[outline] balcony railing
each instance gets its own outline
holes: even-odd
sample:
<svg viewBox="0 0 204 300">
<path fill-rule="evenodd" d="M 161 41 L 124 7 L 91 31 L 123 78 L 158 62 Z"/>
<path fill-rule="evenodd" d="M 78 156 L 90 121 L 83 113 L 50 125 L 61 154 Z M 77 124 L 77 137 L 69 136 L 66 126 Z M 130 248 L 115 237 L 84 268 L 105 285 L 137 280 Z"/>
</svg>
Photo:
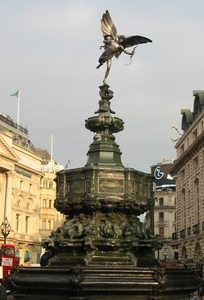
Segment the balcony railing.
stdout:
<svg viewBox="0 0 204 300">
<path fill-rule="evenodd" d="M 0 114 L 0 121 L 2 121 L 10 126 L 11 126 L 26 134 L 27 135 L 28 135 L 28 131 L 27 128 L 25 128 L 21 125 L 16 124 L 18 123 L 13 122 L 13 120 L 8 116 L 6 116 L 2 114 Z"/>
<path fill-rule="evenodd" d="M 193 230 L 194 235 L 195 234 L 199 233 L 200 229 L 200 225 L 199 224 L 195 224 L 195 226 L 194 224 L 192 228 Z"/>
<path fill-rule="evenodd" d="M 178 239 L 178 232 L 174 232 L 173 234 L 172 232 L 172 240 L 174 240 Z"/>
</svg>

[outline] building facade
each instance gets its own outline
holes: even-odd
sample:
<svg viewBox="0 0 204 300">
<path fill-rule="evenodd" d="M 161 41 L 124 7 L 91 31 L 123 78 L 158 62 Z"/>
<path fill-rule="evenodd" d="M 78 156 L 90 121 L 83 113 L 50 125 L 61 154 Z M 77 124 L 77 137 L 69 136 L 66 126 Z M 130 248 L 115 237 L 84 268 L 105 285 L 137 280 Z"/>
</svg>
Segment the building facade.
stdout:
<svg viewBox="0 0 204 300">
<path fill-rule="evenodd" d="M 172 233 L 174 232 L 175 226 L 176 199 L 176 188 L 175 181 L 169 173 L 172 167 L 173 163 L 165 158 L 162 162 L 155 165 L 151 167 L 151 172 L 154 177 L 154 187 L 155 205 L 151 210 L 146 213 L 146 217 L 147 227 L 151 228 L 155 235 L 159 235 L 163 245 L 162 249 L 158 250 L 155 254 L 155 257 L 162 261 L 168 261 L 169 262 L 175 260 L 177 257 L 177 253 L 169 246 L 172 239 Z"/>
<path fill-rule="evenodd" d="M 39 225 L 39 232 L 42 239 L 42 243 L 47 240 L 51 232 L 61 226 L 65 219 L 65 216 L 59 212 L 54 208 L 54 201 L 56 198 L 56 184 L 55 180 L 56 176 L 56 173 L 64 168 L 62 165 L 60 165 L 53 160 L 49 152 L 45 149 L 40 148 L 36 148 L 36 152 L 42 157 L 41 167 L 41 171 L 44 175 L 41 182 L 40 193 L 40 202 Z"/>
<path fill-rule="evenodd" d="M 7 218 L 11 226 L 11 230 L 7 238 L 7 243 L 11 243 L 15 245 L 16 251 L 16 256 L 19 258 L 20 264 L 28 265 L 33 261 L 38 262 L 41 250 L 41 237 L 39 233 L 39 210 L 40 184 L 43 174 L 41 171 L 41 157 L 33 151 L 33 146 L 28 137 L 26 130 L 24 132 L 22 127 L 19 127 L 11 120 L 0 114 L 0 220 L 4 221 L 5 217 Z M 4 241 L 3 236 L 0 236 L 0 242 Z"/>
<path fill-rule="evenodd" d="M 16 124 L 7 116 L 0 114 L 0 225 L 6 217 L 11 225 L 11 230 L 6 240 L 7 243 L 14 244 L 16 249 L 16 257 L 18 258 L 20 265 L 28 266 L 31 264 L 39 263 L 42 249 L 42 244 L 43 240 L 48 238 L 52 230 L 54 230 L 62 224 L 64 217 L 60 213 L 56 211 L 53 205 L 56 196 L 55 173 L 63 167 L 52 161 L 45 160 L 41 152 L 37 150 L 31 142 L 28 136 L 28 130 Z M 4 238 L 2 234 L 0 236 L 0 243 L 4 243 Z M 50 154 L 48 153 L 50 160 Z"/>
<path fill-rule="evenodd" d="M 176 224 L 175 230 L 172 237 L 173 239 L 171 244 L 174 249 L 177 249 L 179 258 L 182 262 L 188 265 L 192 263 L 195 264 L 203 264 L 204 242 L 204 91 L 193 91 L 194 98 L 193 109 L 192 113 L 189 109 L 181 109 L 182 119 L 181 125 L 183 132 L 182 136 L 178 140 L 175 146 L 177 157 L 173 165 L 172 174 L 176 180 L 177 194 L 177 201 Z"/>
</svg>

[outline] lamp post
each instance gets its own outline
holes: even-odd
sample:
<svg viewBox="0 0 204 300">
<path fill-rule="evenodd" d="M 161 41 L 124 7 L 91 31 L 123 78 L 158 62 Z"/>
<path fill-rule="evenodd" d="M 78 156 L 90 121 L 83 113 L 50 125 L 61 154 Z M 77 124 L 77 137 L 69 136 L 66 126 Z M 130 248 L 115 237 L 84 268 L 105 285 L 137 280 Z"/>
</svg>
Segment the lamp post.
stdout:
<svg viewBox="0 0 204 300">
<path fill-rule="evenodd" d="M 6 239 L 9 234 L 11 230 L 11 227 L 9 222 L 6 216 L 5 218 L 1 225 L 1 231 L 4 238 L 4 244 L 6 243 Z"/>
<path fill-rule="evenodd" d="M 164 251 L 164 253 L 163 254 L 165 258 L 165 269 L 166 267 L 166 261 L 168 254 L 168 247 L 166 248 L 165 246 Z"/>
</svg>

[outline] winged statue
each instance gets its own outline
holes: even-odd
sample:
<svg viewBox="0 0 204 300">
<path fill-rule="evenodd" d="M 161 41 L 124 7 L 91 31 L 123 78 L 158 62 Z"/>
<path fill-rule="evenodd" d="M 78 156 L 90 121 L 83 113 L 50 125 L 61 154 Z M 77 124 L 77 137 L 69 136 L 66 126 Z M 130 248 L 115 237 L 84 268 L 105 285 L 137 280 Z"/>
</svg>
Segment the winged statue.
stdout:
<svg viewBox="0 0 204 300">
<path fill-rule="evenodd" d="M 106 80 L 109 74 L 112 62 L 112 59 L 114 55 L 117 59 L 119 57 L 122 52 L 123 52 L 128 55 L 133 56 L 135 52 L 135 48 L 134 50 L 130 52 L 126 50 L 126 48 L 136 46 L 139 44 L 148 43 L 148 42 L 152 42 L 151 40 L 145 37 L 136 35 L 134 36 L 126 37 L 123 35 L 117 35 L 117 30 L 112 20 L 108 10 L 106 10 L 106 12 L 102 15 L 101 24 L 101 28 L 104 39 L 103 43 L 105 44 L 99 48 L 104 48 L 104 51 L 98 60 L 99 64 L 97 67 L 97 69 L 101 67 L 105 62 L 107 63 L 107 67 L 104 78 L 103 83 L 106 84 Z"/>
</svg>

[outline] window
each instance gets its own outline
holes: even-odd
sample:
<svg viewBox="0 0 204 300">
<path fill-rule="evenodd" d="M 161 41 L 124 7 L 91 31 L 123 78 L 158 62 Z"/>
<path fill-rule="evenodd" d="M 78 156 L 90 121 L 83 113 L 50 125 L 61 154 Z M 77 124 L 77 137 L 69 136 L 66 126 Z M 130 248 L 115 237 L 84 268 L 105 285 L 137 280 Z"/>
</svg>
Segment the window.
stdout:
<svg viewBox="0 0 204 300">
<path fill-rule="evenodd" d="M 181 180 L 184 180 L 185 178 L 185 169 L 181 170 Z"/>
<path fill-rule="evenodd" d="M 197 243 L 195 247 L 195 257 L 196 257 L 198 261 L 202 260 L 202 251 L 201 247 L 199 243 Z"/>
<path fill-rule="evenodd" d="M 182 229 L 186 229 L 186 201 L 185 190 L 184 188 L 181 192 L 181 225 Z"/>
<path fill-rule="evenodd" d="M 197 178 L 194 182 L 194 204 L 195 210 L 194 208 L 195 214 L 195 221 L 198 225 L 200 222 L 200 203 L 199 198 L 200 200 L 199 189 L 199 181 Z"/>
<path fill-rule="evenodd" d="M 193 161 L 193 166 L 195 170 L 198 166 L 198 157 L 196 157 Z"/>
<path fill-rule="evenodd" d="M 188 164 L 187 167 L 187 174 L 190 175 L 190 164 Z"/>
<path fill-rule="evenodd" d="M 187 251 L 185 245 L 182 249 L 182 251 L 181 255 L 183 259 L 187 259 Z"/>
<path fill-rule="evenodd" d="M 179 259 L 178 252 L 174 252 L 174 259 L 177 260 Z"/>
<path fill-rule="evenodd" d="M 160 238 L 164 238 L 164 227 L 159 227 L 159 234 Z"/>
<path fill-rule="evenodd" d="M 163 206 L 164 204 L 164 199 L 163 198 L 159 198 L 159 206 Z"/>
<path fill-rule="evenodd" d="M 32 184 L 29 184 L 29 191 L 31 194 L 32 190 Z"/>
<path fill-rule="evenodd" d="M 24 181 L 20 180 L 20 189 L 24 188 L 23 187 L 23 182 Z"/>
<path fill-rule="evenodd" d="M 47 188 L 47 181 L 43 180 L 43 188 Z"/>
<path fill-rule="evenodd" d="M 164 220 L 164 212 L 159 212 L 159 222 L 163 222 Z"/>
<path fill-rule="evenodd" d="M 42 207 L 45 208 L 46 208 L 46 199 L 43 199 L 42 203 Z"/>
<path fill-rule="evenodd" d="M 41 253 L 37 253 L 37 264 L 40 264 Z"/>
<path fill-rule="evenodd" d="M 25 218 L 25 232 L 28 233 L 29 233 L 29 218 L 27 215 Z"/>
<path fill-rule="evenodd" d="M 193 133 L 193 139 L 194 141 L 197 137 L 198 135 L 197 132 L 197 128 Z"/>
<path fill-rule="evenodd" d="M 189 138 L 187 138 L 187 149 L 189 146 Z"/>
<path fill-rule="evenodd" d="M 51 181 L 49 181 L 49 187 L 50 189 L 53 188 L 53 182 Z"/>
<path fill-rule="evenodd" d="M 42 220 L 42 230 L 45 230 L 46 228 L 46 220 Z"/>
<path fill-rule="evenodd" d="M 20 228 L 20 214 L 16 214 L 16 231 L 18 232 Z"/>
<path fill-rule="evenodd" d="M 204 129 L 204 124 L 202 120 L 200 125 L 201 133 L 202 133 Z"/>
<path fill-rule="evenodd" d="M 51 220 L 48 220 L 48 230 L 51 230 Z"/>
<path fill-rule="evenodd" d="M 52 208 L 52 200 L 50 198 L 49 203 L 49 208 Z"/>
<path fill-rule="evenodd" d="M 180 155 L 184 153 L 184 143 L 180 148 Z"/>
<path fill-rule="evenodd" d="M 30 260 L 29 253 L 28 251 L 25 251 L 24 256 L 24 262 L 28 262 Z"/>
</svg>

